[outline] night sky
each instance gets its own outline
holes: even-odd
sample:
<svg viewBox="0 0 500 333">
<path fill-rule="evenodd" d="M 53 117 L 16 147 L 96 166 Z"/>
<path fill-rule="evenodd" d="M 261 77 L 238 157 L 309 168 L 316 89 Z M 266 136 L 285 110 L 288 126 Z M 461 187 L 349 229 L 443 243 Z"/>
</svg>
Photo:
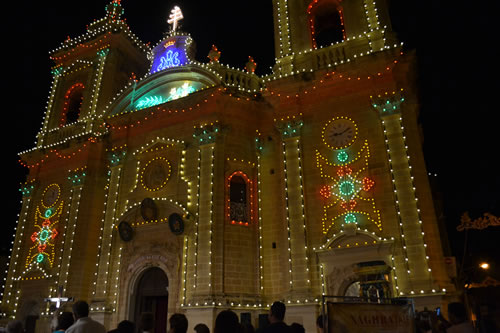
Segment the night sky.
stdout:
<svg viewBox="0 0 500 333">
<path fill-rule="evenodd" d="M 419 83 L 422 106 L 421 118 L 424 134 L 424 150 L 428 171 L 434 175 L 430 179 L 441 197 L 452 253 L 461 259 L 464 233 L 455 231 L 463 212 L 469 211 L 471 217 L 476 218 L 488 211 L 500 217 L 500 126 L 494 122 L 498 109 L 495 89 L 498 85 L 496 77 L 498 56 L 491 48 L 498 39 L 489 18 L 493 11 L 474 1 L 474 7 L 456 5 L 452 9 L 440 1 L 419 2 L 411 0 L 393 1 L 393 26 L 408 50 L 417 50 Z M 25 181 L 25 170 L 18 162 L 18 152 L 34 147 L 35 138 L 41 126 L 51 83 L 49 52 L 58 47 L 67 36 L 76 37 L 84 33 L 88 23 L 105 16 L 105 5 L 111 0 L 71 1 L 54 0 L 45 2 L 25 1 L 3 21 L 4 85 L 4 119 L 3 144 L 4 183 L 5 203 L 2 239 L 2 253 L 9 251 L 13 228 L 20 208 L 19 184 Z M 250 55 L 258 63 L 257 74 L 270 74 L 274 59 L 272 1 L 220 1 L 180 0 L 176 2 L 153 0 L 122 0 L 126 19 L 133 32 L 143 41 L 156 45 L 168 28 L 166 20 L 173 5 L 180 5 L 185 18 L 181 23 L 182 30 L 190 33 L 197 45 L 197 60 L 205 62 L 212 43 L 222 52 L 221 63 L 242 69 Z M 500 256 L 497 243 L 500 238 L 500 227 L 490 227 L 481 231 L 470 230 L 466 266 L 471 268 L 480 260 L 496 261 L 500 266 Z M 491 273 L 499 279 L 498 267 L 493 266 Z M 242 10 L 237 6 L 241 3 L 252 3 Z"/>
</svg>

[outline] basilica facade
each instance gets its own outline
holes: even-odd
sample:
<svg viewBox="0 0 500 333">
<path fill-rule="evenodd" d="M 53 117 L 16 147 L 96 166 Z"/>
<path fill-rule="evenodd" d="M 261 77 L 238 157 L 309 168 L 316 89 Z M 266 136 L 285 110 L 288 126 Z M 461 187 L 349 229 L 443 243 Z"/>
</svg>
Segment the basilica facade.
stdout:
<svg viewBox="0 0 500 333">
<path fill-rule="evenodd" d="M 231 68 L 219 62 L 220 51 L 214 46 L 203 63 L 194 59 L 194 40 L 175 26 L 182 13 L 174 8 L 172 30 L 153 48 L 140 41 L 123 21 L 124 12 L 119 0 L 113 0 L 106 8 L 105 17 L 89 25 L 84 35 L 68 40 L 51 53 L 53 80 L 46 111 L 35 147 L 19 154 L 30 175 L 22 186 L 23 200 L 2 300 L 2 313 L 8 318 L 36 321 L 37 329 L 48 326 L 55 306 L 68 307 L 77 299 L 87 300 L 91 307 L 91 316 L 112 330 L 121 319 L 137 321 L 142 312 L 154 312 L 156 327 L 161 331 L 171 313 L 186 313 L 191 327 L 200 322 L 211 327 L 218 312 L 230 308 L 239 314 L 241 319 L 258 327 L 265 319 L 270 304 L 279 299 L 287 305 L 286 322 L 300 322 L 311 332 L 326 296 L 377 298 L 411 298 L 417 308 L 441 306 L 454 291 L 444 267 L 443 251 L 423 155 L 413 54 L 404 54 L 391 28 L 386 1 L 356 0 L 273 0 L 276 63 L 272 74 L 262 77 L 255 74 L 255 63 L 251 57 L 243 70 Z"/>
</svg>

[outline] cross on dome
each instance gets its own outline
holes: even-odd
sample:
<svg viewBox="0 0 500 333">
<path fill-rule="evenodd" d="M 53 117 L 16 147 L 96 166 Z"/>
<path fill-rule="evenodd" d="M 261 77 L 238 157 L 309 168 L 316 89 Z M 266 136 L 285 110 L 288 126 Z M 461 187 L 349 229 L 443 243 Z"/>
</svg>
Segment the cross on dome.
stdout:
<svg viewBox="0 0 500 333">
<path fill-rule="evenodd" d="M 171 11 L 169 18 L 166 23 L 173 24 L 172 29 L 172 31 L 176 31 L 178 25 L 178 21 L 179 21 L 184 18 L 183 17 L 181 9 L 177 6 L 175 6 Z"/>
</svg>

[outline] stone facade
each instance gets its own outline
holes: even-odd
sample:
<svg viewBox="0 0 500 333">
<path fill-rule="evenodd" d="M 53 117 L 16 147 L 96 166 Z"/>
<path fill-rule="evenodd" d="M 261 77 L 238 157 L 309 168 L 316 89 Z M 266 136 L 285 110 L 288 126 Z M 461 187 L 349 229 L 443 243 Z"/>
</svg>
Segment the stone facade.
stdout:
<svg viewBox="0 0 500 333">
<path fill-rule="evenodd" d="M 362 286 L 356 292 L 363 297 L 371 285 L 386 297 L 413 297 L 417 307 L 441 304 L 453 288 L 444 269 L 441 243 L 421 146 L 412 54 L 403 54 L 392 35 L 384 1 L 354 1 L 335 7 L 342 17 L 343 42 L 320 47 L 309 27 L 321 28 L 317 6 L 333 6 L 334 2 L 275 1 L 276 64 L 273 75 L 266 77 L 225 67 L 214 56 L 207 65 L 194 61 L 190 35 L 174 31 L 152 50 L 137 40 L 120 19 L 119 0 L 109 4 L 105 19 L 94 22 L 77 42 L 69 40 L 51 54 L 55 64 L 49 102 L 36 147 L 20 155 L 29 172 L 2 305 L 7 316 L 23 318 L 35 313 L 40 327 L 49 323 L 52 310 L 44 298 L 62 296 L 89 300 L 93 315 L 110 329 L 123 319 L 134 320 L 139 306 L 137 286 L 150 267 L 159 267 L 168 278 L 168 316 L 175 312 L 186 313 L 191 324 L 202 322 L 212 326 L 218 312 L 229 307 L 239 313 L 249 313 L 255 327 L 272 302 L 280 299 L 288 305 L 287 322 L 300 322 L 311 332 L 324 295 L 344 296 L 350 286 Z M 378 275 L 379 283 L 367 283 L 370 275 Z"/>
</svg>

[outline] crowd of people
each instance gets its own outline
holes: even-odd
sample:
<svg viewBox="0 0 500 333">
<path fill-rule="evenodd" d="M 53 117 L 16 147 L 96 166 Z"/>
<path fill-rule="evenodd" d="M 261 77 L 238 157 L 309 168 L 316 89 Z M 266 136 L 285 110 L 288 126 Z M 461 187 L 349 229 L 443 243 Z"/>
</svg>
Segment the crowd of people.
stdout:
<svg viewBox="0 0 500 333">
<path fill-rule="evenodd" d="M 84 301 L 78 301 L 73 304 L 72 312 L 63 312 L 59 314 L 52 324 L 51 333 L 154 333 L 154 317 L 152 313 L 143 313 L 137 325 L 131 321 L 125 320 L 121 321 L 114 330 L 109 331 L 100 323 L 89 317 L 89 305 Z M 274 302 L 270 308 L 268 316 L 269 324 L 264 328 L 255 329 L 250 323 L 240 323 L 238 316 L 235 312 L 228 310 L 221 311 L 217 316 L 212 330 L 206 325 L 202 323 L 195 324 L 193 330 L 197 333 L 305 333 L 305 327 L 297 322 L 289 325 L 284 322 L 286 307 L 283 302 Z M 465 308 L 462 303 L 450 303 L 448 307 L 449 321 L 435 314 L 427 319 L 422 313 L 417 313 L 416 320 L 416 333 L 473 333 L 474 329 L 471 323 L 467 319 Z M 175 313 L 168 320 L 168 333 L 188 333 L 188 319 L 184 314 Z M 21 321 L 12 321 L 7 325 L 6 333 L 25 333 Z M 323 327 L 326 321 L 324 316 L 320 315 L 316 321 L 317 333 L 324 333 Z"/>
</svg>

